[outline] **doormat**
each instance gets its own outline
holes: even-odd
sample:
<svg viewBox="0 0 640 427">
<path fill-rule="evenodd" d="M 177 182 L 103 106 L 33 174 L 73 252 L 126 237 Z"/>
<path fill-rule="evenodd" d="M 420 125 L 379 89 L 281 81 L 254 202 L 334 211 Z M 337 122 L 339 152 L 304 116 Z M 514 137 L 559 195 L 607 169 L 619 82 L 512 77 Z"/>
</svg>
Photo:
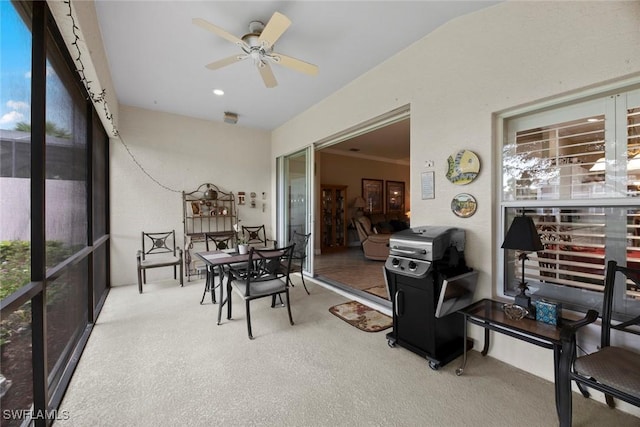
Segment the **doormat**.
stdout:
<svg viewBox="0 0 640 427">
<path fill-rule="evenodd" d="M 386 329 L 392 326 L 393 322 L 392 318 L 371 308 L 356 301 L 351 301 L 346 303 L 340 304 L 329 308 L 329 311 L 341 319 L 363 331 L 370 332 L 378 332 Z"/>
<path fill-rule="evenodd" d="M 387 290 L 385 286 L 376 286 L 369 288 L 363 290 L 366 292 L 375 295 L 384 299 L 389 300 L 388 294 Z"/>
</svg>

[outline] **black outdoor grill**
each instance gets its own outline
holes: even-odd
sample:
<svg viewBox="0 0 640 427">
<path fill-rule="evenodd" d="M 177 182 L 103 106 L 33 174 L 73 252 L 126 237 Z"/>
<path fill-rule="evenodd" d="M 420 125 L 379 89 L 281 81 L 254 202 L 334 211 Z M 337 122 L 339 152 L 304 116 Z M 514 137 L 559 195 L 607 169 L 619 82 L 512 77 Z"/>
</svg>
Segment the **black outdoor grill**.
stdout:
<svg viewBox="0 0 640 427">
<path fill-rule="evenodd" d="M 389 346 L 393 347 L 397 344 L 428 359 L 430 367 L 435 370 L 459 356 L 463 353 L 464 319 L 457 311 L 473 302 L 478 273 L 467 267 L 464 257 L 465 231 L 457 228 L 433 226 L 421 226 L 412 228 L 393 234 L 389 242 L 390 254 L 385 263 L 385 277 L 393 309 L 393 329 L 387 336 Z"/>
</svg>

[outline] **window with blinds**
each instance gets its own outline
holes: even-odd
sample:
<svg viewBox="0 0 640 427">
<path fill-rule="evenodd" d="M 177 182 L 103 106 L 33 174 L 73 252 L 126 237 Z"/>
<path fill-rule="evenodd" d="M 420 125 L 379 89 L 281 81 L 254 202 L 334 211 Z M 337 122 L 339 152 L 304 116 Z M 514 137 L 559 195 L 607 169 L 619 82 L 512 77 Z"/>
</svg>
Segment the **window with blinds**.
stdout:
<svg viewBox="0 0 640 427">
<path fill-rule="evenodd" d="M 542 251 L 530 254 L 525 264 L 524 278 L 534 296 L 562 301 L 569 307 L 584 309 L 600 307 L 607 259 L 616 259 L 620 264 L 640 269 L 640 202 L 640 145 L 640 89 L 515 117 L 504 120 L 503 173 L 502 186 L 503 236 L 515 216 L 525 213 L 534 220 L 544 247 Z M 514 295 L 522 278 L 522 267 L 518 251 L 504 250 L 504 294 Z M 640 314 L 640 291 L 629 281 L 626 286 L 617 286 L 616 313 L 621 316 Z"/>
</svg>

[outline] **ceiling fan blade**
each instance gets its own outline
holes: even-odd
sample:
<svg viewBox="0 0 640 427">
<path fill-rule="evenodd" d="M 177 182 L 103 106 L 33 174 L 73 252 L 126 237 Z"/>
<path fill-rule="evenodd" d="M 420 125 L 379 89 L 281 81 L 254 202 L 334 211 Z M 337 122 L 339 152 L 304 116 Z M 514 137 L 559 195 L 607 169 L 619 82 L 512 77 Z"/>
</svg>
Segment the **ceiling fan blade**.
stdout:
<svg viewBox="0 0 640 427">
<path fill-rule="evenodd" d="M 298 59 L 294 58 L 278 53 L 274 53 L 272 56 L 275 62 L 281 65 L 295 70 L 309 75 L 317 75 L 318 71 L 318 66 L 303 61 Z"/>
<path fill-rule="evenodd" d="M 288 28 L 291 24 L 291 21 L 284 15 L 276 11 L 272 16 L 262 32 L 259 37 L 259 41 L 264 44 L 268 47 L 272 47 L 275 43 L 280 37 Z"/>
<path fill-rule="evenodd" d="M 267 88 L 272 88 L 278 85 L 274 75 L 272 70 L 269 64 L 264 62 L 260 62 L 258 66 L 260 73 L 264 83 Z"/>
<path fill-rule="evenodd" d="M 225 30 L 203 19 L 199 18 L 193 18 L 192 23 L 225 39 L 241 46 L 247 45 L 242 39 L 241 39 L 231 34 Z"/>
<path fill-rule="evenodd" d="M 249 55 L 234 55 L 208 64 L 204 67 L 211 70 L 215 70 L 223 67 L 240 61 L 246 59 Z"/>
</svg>

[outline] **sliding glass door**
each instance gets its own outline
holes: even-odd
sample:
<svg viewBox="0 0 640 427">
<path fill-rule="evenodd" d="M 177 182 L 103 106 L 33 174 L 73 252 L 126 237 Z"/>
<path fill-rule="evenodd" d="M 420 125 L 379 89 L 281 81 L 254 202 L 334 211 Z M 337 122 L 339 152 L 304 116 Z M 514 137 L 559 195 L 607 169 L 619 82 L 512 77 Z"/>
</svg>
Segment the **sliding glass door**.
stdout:
<svg viewBox="0 0 640 427">
<path fill-rule="evenodd" d="M 278 158 L 278 199 L 277 218 L 278 240 L 282 242 L 289 242 L 294 231 L 300 234 L 309 234 L 313 229 L 313 218 L 311 214 L 313 210 L 313 194 L 311 181 L 312 177 L 311 173 L 313 162 L 313 151 L 311 147 L 295 153 Z M 313 234 L 307 247 L 307 259 L 303 270 L 308 274 L 313 275 Z"/>
</svg>

